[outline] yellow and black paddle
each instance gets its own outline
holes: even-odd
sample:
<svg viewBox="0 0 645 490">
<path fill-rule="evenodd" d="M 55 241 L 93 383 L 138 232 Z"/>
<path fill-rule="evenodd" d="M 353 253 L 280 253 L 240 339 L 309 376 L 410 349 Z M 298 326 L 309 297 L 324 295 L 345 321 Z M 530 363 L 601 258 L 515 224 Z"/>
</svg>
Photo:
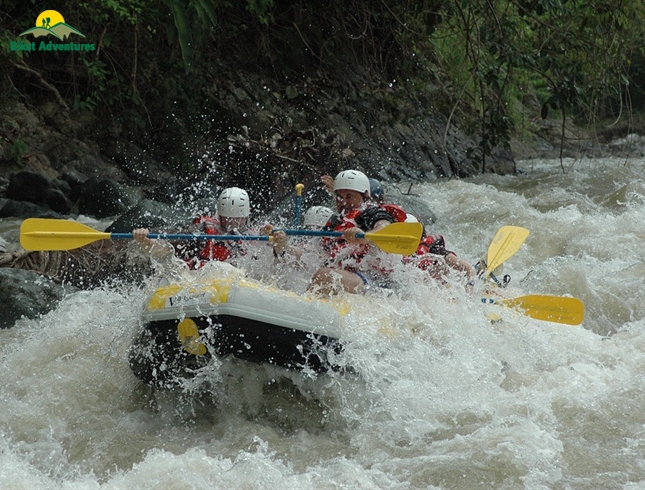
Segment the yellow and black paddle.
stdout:
<svg viewBox="0 0 645 490">
<path fill-rule="evenodd" d="M 133 239 L 132 233 L 117 233 L 101 232 L 83 224 L 73 221 L 52 219 L 30 218 L 23 221 L 20 230 L 20 243 L 25 250 L 34 251 L 56 251 L 76 249 L 99 240 L 110 239 Z M 377 231 L 357 235 L 358 238 L 364 238 L 373 243 L 387 253 L 410 255 L 416 251 L 423 231 L 423 226 L 419 223 L 393 223 Z M 272 237 L 264 235 L 255 236 L 251 235 L 164 234 L 149 234 L 148 237 L 154 239 L 183 240 L 243 240 L 270 241 Z M 332 232 L 308 230 L 282 230 L 289 235 L 316 236 L 342 236 L 342 232 Z"/>
<path fill-rule="evenodd" d="M 516 309 L 522 313 L 532 318 L 539 320 L 572 325 L 579 325 L 584 319 L 584 305 L 582 301 L 576 298 L 546 295 L 529 295 L 511 299 L 482 298 L 482 302 L 488 304 L 498 304 L 505 307 Z"/>
</svg>

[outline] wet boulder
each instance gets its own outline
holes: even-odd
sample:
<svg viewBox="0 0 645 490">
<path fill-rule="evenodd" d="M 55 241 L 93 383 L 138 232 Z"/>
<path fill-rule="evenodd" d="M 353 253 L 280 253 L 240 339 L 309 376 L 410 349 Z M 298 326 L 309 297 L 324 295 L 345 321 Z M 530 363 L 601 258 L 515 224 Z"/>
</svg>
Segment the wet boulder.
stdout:
<svg viewBox="0 0 645 490">
<path fill-rule="evenodd" d="M 126 211 L 127 209 L 136 204 L 137 200 L 136 192 L 121 183 L 106 179 L 90 178 L 85 183 L 78 202 L 78 213 L 101 218 L 118 215 Z"/>
<path fill-rule="evenodd" d="M 21 171 L 10 175 L 6 193 L 7 198 L 16 202 L 34 204 L 40 207 L 47 208 L 57 213 L 64 214 L 69 213 L 72 207 L 72 203 L 67 195 L 70 193 L 70 186 L 65 182 L 61 180 L 51 179 L 40 173 L 29 171 Z"/>
<path fill-rule="evenodd" d="M 195 216 L 185 209 L 175 208 L 165 203 L 148 199 L 144 199 L 134 206 L 119 216 L 106 230 L 108 232 L 114 232 L 129 233 L 134 229 L 143 227 L 153 230 L 166 231 L 181 228 L 192 221 Z"/>
<path fill-rule="evenodd" d="M 34 217 L 43 218 L 55 218 L 60 219 L 64 217 L 61 214 L 52 210 L 47 206 L 43 206 L 25 201 L 18 201 L 11 199 L 6 199 L 4 200 L 0 200 L 0 218 L 7 218 L 11 217 L 18 218 L 30 218 Z"/>
<path fill-rule="evenodd" d="M 0 328 L 11 328 L 21 317 L 32 319 L 48 312 L 54 308 L 66 294 L 75 290 L 69 286 L 63 286 L 43 277 L 35 272 L 25 270 L 9 268 L 1 268 L 0 273 Z"/>
<path fill-rule="evenodd" d="M 42 197 L 45 192 L 53 186 L 52 181 L 44 175 L 35 172 L 25 171 L 15 173 L 10 176 L 9 183 L 6 193 L 8 198 L 18 201 L 25 201 L 35 203 L 42 202 Z"/>
</svg>

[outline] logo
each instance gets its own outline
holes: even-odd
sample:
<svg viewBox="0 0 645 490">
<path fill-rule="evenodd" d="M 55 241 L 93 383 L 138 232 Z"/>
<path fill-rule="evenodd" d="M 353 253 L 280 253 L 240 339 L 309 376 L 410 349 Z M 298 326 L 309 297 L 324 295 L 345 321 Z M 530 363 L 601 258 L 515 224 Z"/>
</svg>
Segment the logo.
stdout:
<svg viewBox="0 0 645 490">
<path fill-rule="evenodd" d="M 31 35 L 35 38 L 46 36 L 52 36 L 63 42 L 73 34 L 85 38 L 85 35 L 77 29 L 66 23 L 64 18 L 57 10 L 47 10 L 40 13 L 36 20 L 35 26 L 19 34 L 19 37 Z M 55 43 L 50 40 L 48 43 L 41 41 L 36 50 L 36 42 L 11 42 L 11 51 L 95 51 L 95 44 L 63 43 Z"/>
<path fill-rule="evenodd" d="M 72 34 L 76 34 L 82 37 L 86 37 L 82 33 L 73 27 L 65 23 L 63 16 L 58 12 L 54 10 L 46 10 L 39 15 L 36 21 L 36 26 L 23 32 L 18 36 L 24 36 L 31 33 L 36 38 L 44 36 L 52 35 L 60 40 L 64 40 Z"/>
</svg>

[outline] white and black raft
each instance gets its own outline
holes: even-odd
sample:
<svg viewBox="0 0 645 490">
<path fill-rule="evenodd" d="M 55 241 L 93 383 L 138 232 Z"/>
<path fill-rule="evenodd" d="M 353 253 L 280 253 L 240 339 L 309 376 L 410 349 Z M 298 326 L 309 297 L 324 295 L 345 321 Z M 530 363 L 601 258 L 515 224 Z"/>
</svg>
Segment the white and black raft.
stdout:
<svg viewBox="0 0 645 490">
<path fill-rule="evenodd" d="M 206 279 L 168 285 L 157 288 L 147 302 L 143 316 L 143 328 L 129 351 L 130 365 L 135 374 L 148 384 L 167 386 L 180 376 L 191 376 L 213 356 L 232 356 L 258 363 L 269 363 L 286 368 L 322 371 L 341 368 L 334 360 L 343 349 L 338 340 L 344 318 L 349 309 L 332 300 L 302 296 L 241 278 L 242 271 L 221 273 L 227 264 L 220 263 L 219 273 Z M 58 251 L 76 249 L 104 239 L 133 239 L 132 233 L 114 233 L 97 231 L 81 223 L 65 220 L 30 218 L 21 223 L 20 244 L 27 251 Z M 380 230 L 356 235 L 369 241 L 387 253 L 410 255 L 416 252 L 424 227 L 419 223 L 392 223 Z M 148 238 L 172 240 L 240 240 L 271 241 L 268 235 L 230 235 L 148 234 Z M 343 232 L 316 230 L 283 230 L 287 235 L 341 237 Z"/>
<path fill-rule="evenodd" d="M 142 327 L 130 349 L 129 364 L 135 375 L 150 386 L 171 387 L 183 378 L 191 378 L 215 356 L 231 356 L 261 365 L 267 363 L 288 369 L 307 370 L 317 373 L 342 369 L 342 346 L 339 339 L 349 307 L 339 299 L 329 300 L 287 291 L 230 273 L 233 268 L 219 267 L 225 273 L 211 278 L 159 286 L 147 300 L 142 317 Z"/>
</svg>

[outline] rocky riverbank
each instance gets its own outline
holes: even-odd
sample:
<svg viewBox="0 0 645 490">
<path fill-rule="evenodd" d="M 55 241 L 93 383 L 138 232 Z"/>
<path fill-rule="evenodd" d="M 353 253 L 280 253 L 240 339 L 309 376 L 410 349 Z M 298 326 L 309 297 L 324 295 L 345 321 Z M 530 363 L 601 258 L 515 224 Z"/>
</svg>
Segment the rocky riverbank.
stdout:
<svg viewBox="0 0 645 490">
<path fill-rule="evenodd" d="M 246 125 L 232 126 L 227 134 L 201 135 L 194 142 L 194 159 L 189 173 L 170 170 L 167 163 L 156 158 L 153 149 L 145 144 L 97 135 L 91 128 L 99 123 L 90 115 L 61 109 L 52 102 L 38 108 L 30 108 L 18 103 L 5 107 L 0 116 L 0 217 L 56 217 L 82 214 L 100 219 L 122 215 L 140 205 L 147 214 L 173 216 L 170 203 L 211 199 L 223 185 L 240 185 L 247 188 L 255 199 L 257 211 L 267 212 L 292 195 L 294 183 L 304 182 L 307 190 L 304 203 L 323 200 L 318 178 L 323 173 L 334 174 L 342 168 L 360 168 L 374 177 L 393 182 L 414 182 L 473 175 L 478 169 L 466 156 L 469 138 L 451 126 L 443 151 L 439 149 L 440 121 L 411 122 L 407 125 L 389 122 L 384 114 L 380 126 L 368 130 L 366 121 L 357 122 L 328 110 L 327 125 L 308 127 L 296 124 L 285 108 L 279 118 L 289 121 L 285 127 L 270 124 L 275 117 L 266 110 L 245 114 L 255 131 Z M 515 159 L 604 156 L 645 156 L 645 124 L 638 122 L 616 125 L 594 132 L 569 125 L 563 130 L 559 121 L 534 118 L 527 121 L 526 136 L 511 141 L 512 152 L 498 151 L 487 170 L 502 173 L 513 172 Z M 159 226 L 165 223 L 164 219 L 152 219 L 142 225 Z M 240 88 L 231 88 L 229 93 L 244 101 Z M 149 200 L 163 205 L 155 212 Z M 333 130 L 328 122 L 336 119 Z M 229 99 L 222 94 L 222 103 Z M 281 112 L 277 106 L 273 114 Z"/>
</svg>

